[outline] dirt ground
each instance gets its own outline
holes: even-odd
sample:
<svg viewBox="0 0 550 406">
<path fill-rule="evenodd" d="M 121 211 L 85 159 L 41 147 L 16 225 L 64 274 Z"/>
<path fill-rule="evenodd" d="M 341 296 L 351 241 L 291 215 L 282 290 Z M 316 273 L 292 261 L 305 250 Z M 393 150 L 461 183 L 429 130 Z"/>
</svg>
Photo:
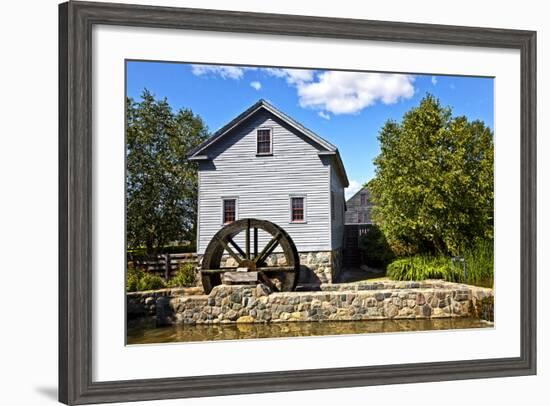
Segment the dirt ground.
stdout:
<svg viewBox="0 0 550 406">
<path fill-rule="evenodd" d="M 356 282 L 366 280 L 381 279 L 385 279 L 385 271 L 365 266 L 355 268 L 348 268 L 344 269 L 335 282 L 338 283 L 345 283 Z"/>
</svg>

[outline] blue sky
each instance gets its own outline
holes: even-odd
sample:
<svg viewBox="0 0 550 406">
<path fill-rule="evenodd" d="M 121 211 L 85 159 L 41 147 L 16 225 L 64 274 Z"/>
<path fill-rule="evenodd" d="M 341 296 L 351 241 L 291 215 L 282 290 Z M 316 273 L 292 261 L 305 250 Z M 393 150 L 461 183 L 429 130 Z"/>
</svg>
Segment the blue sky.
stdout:
<svg viewBox="0 0 550 406">
<path fill-rule="evenodd" d="M 128 61 L 127 66 L 127 95 L 137 100 L 145 87 L 158 98 L 166 98 L 174 109 L 189 108 L 203 119 L 212 133 L 261 98 L 265 99 L 281 110 L 338 147 L 350 181 L 350 187 L 345 194 L 349 196 L 374 175 L 373 159 L 379 154 L 378 133 L 387 119 L 400 120 L 405 112 L 416 105 L 429 92 L 438 98 L 443 105 L 452 107 L 454 115 L 464 115 L 471 119 L 480 119 L 493 129 L 494 107 L 493 99 L 494 91 L 492 78 L 410 74 L 388 74 L 380 73 L 225 66 L 139 61 Z"/>
</svg>

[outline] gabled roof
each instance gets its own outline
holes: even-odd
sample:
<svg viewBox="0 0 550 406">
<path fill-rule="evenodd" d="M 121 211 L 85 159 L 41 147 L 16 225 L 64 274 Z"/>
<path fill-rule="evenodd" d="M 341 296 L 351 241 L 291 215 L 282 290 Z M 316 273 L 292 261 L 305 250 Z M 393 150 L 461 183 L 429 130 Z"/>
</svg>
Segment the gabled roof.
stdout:
<svg viewBox="0 0 550 406">
<path fill-rule="evenodd" d="M 369 192 L 368 187 L 364 185 L 358 190 L 358 191 L 353 194 L 350 198 L 345 201 L 348 202 L 355 198 L 356 197 L 361 193 L 365 191 Z"/>
<path fill-rule="evenodd" d="M 228 134 L 236 127 L 262 109 L 266 110 L 287 124 L 295 129 L 318 146 L 320 150 L 319 156 L 333 156 L 336 164 L 336 168 L 342 178 L 344 188 L 348 186 L 349 182 L 339 153 L 337 147 L 313 132 L 263 99 L 260 99 L 250 107 L 221 128 L 205 141 L 190 151 L 187 156 L 189 160 L 204 160 L 209 158 L 205 152 L 210 146 Z"/>
</svg>

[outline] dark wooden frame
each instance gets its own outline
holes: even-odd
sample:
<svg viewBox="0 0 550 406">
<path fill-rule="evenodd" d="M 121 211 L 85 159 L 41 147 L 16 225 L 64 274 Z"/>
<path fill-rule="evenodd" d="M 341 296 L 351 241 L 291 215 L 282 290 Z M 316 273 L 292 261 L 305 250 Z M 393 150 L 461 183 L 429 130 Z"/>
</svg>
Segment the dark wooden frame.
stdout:
<svg viewBox="0 0 550 406">
<path fill-rule="evenodd" d="M 69 404 L 78 404 L 286 391 L 326 388 L 527 375 L 536 374 L 536 32 L 529 31 L 450 26 L 224 11 L 78 2 L 60 4 L 59 16 L 59 401 Z M 316 37 L 518 49 L 521 55 L 521 288 L 521 355 L 516 358 L 508 358 L 309 370 L 122 381 L 96 382 L 92 381 L 91 266 L 92 195 L 91 70 L 91 33 L 93 24 L 305 36 Z"/>
</svg>

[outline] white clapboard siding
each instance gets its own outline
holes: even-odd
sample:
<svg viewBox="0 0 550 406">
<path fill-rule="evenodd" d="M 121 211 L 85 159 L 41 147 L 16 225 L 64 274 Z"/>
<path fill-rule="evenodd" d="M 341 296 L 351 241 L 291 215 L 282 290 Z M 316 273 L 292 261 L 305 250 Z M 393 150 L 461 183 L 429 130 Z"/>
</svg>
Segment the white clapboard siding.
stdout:
<svg viewBox="0 0 550 406">
<path fill-rule="evenodd" d="M 199 230 L 198 253 L 202 254 L 213 236 L 222 226 L 222 197 L 237 197 L 237 218 L 256 218 L 271 221 L 283 227 L 291 236 L 299 251 L 331 250 L 330 186 L 330 164 L 318 156 L 319 148 L 303 136 L 293 133 L 291 129 L 265 110 L 256 114 L 240 126 L 208 148 L 207 154 L 210 159 L 200 163 L 199 176 Z M 256 130 L 260 127 L 272 127 L 273 156 L 256 156 Z M 306 224 L 290 223 L 290 195 L 303 195 L 306 199 Z M 259 241 L 260 249 L 267 240 L 263 238 Z M 236 241 L 243 247 L 241 238 Z"/>
<path fill-rule="evenodd" d="M 331 189 L 334 195 L 334 206 L 335 214 L 332 218 L 332 229 L 331 233 L 332 243 L 332 249 L 337 249 L 343 247 L 344 233 L 344 227 L 345 209 L 344 205 L 345 201 L 344 190 L 341 180 L 336 171 L 332 166 L 331 169 Z"/>
</svg>

